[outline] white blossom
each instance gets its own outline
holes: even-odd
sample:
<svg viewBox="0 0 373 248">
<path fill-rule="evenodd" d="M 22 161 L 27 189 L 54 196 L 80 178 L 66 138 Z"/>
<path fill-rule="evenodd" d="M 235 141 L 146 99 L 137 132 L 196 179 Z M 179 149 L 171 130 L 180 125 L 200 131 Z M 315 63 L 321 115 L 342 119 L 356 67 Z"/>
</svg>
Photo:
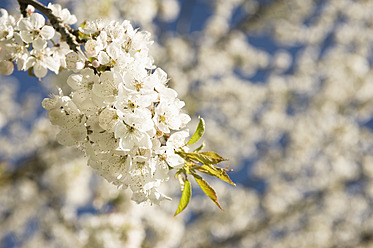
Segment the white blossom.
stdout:
<svg viewBox="0 0 373 248">
<path fill-rule="evenodd" d="M 133 193 L 132 199 L 137 202 L 150 201 L 157 204 L 163 199 L 170 199 L 157 190 L 161 183 L 168 180 L 168 166 L 179 168 L 183 165 L 184 161 L 175 151 L 185 146 L 185 141 L 181 142 L 189 133 L 183 131 L 171 135 L 166 143 L 162 143 L 163 135 L 169 136 L 172 130 L 180 130 L 189 122 L 190 117 L 180 111 L 185 104 L 177 98 L 176 92 L 166 86 L 168 80 L 167 75 L 162 69 L 156 69 L 153 73 L 148 69 L 153 67 L 153 60 L 148 54 L 148 47 L 151 43 L 149 33 L 135 30 L 128 21 L 122 23 L 114 22 L 107 23 L 99 21 L 86 22 L 82 30 L 88 34 L 96 34 L 85 43 L 85 53 L 90 57 L 95 57 L 90 64 L 77 53 L 54 49 L 54 55 L 60 63 L 65 62 L 67 68 L 77 72 L 67 77 L 67 83 L 71 88 L 70 96 L 65 96 L 60 90 L 60 95 L 55 95 L 43 101 L 43 107 L 48 110 L 51 123 L 60 127 L 60 131 L 57 135 L 57 140 L 64 145 L 76 145 L 85 151 L 89 158 L 88 164 L 106 179 L 119 187 L 129 187 Z M 37 65 L 35 61 L 29 66 L 34 66 L 34 72 Z M 38 77 L 44 75 L 37 69 Z M 37 57 L 32 50 L 33 60 Z"/>
<path fill-rule="evenodd" d="M 52 39 L 56 31 L 52 27 L 45 25 L 45 19 L 40 13 L 34 13 L 29 17 L 21 19 L 18 23 L 18 27 L 20 30 L 20 35 L 23 41 L 27 43 L 33 43 L 36 49 L 44 49 L 47 45 L 46 40 Z"/>
<path fill-rule="evenodd" d="M 75 24 L 77 21 L 77 20 L 76 16 L 71 14 L 69 10 L 65 8 L 62 9 L 61 5 L 49 3 L 47 7 L 51 9 L 53 14 L 58 17 L 63 21 L 63 23 L 71 25 L 71 24 Z"/>
</svg>

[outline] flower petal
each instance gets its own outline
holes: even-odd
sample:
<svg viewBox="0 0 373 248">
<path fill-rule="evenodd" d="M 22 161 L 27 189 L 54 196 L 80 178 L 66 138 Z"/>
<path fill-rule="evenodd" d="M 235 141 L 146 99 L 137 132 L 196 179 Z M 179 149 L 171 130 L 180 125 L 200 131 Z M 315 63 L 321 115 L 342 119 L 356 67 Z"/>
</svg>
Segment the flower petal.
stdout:
<svg viewBox="0 0 373 248">
<path fill-rule="evenodd" d="M 60 65 L 59 61 L 54 60 L 52 57 L 51 57 L 48 56 L 44 58 L 44 62 L 47 68 L 52 71 L 56 73 L 57 74 L 58 74 Z"/>
<path fill-rule="evenodd" d="M 30 21 L 34 29 L 39 29 L 44 26 L 45 22 L 45 20 L 43 16 L 41 14 L 37 13 L 33 13 L 30 17 Z"/>
<path fill-rule="evenodd" d="M 32 43 L 34 39 L 34 37 L 30 31 L 20 31 L 20 35 L 22 40 L 27 43 Z"/>
<path fill-rule="evenodd" d="M 52 39 L 55 34 L 55 31 L 53 27 L 49 26 L 45 26 L 42 28 L 40 33 L 43 38 L 48 39 L 46 40 Z"/>
<path fill-rule="evenodd" d="M 39 50 L 43 49 L 47 46 L 47 42 L 43 39 L 39 37 L 38 39 L 37 37 L 37 39 L 33 41 L 33 48 Z"/>
<path fill-rule="evenodd" d="M 45 77 L 47 73 L 47 69 L 44 64 L 39 61 L 36 61 L 36 62 L 33 68 L 34 73 L 36 77 L 40 78 Z"/>
</svg>

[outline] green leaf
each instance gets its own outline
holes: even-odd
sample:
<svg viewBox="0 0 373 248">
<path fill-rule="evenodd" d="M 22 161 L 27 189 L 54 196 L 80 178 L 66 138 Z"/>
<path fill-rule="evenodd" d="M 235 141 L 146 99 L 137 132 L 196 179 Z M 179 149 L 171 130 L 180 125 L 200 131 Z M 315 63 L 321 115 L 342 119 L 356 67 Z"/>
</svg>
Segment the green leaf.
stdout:
<svg viewBox="0 0 373 248">
<path fill-rule="evenodd" d="M 237 185 L 230 179 L 230 178 L 227 173 L 226 174 L 227 169 L 218 167 L 219 166 L 204 164 L 202 165 L 194 165 L 193 168 L 194 169 L 206 174 L 216 177 L 222 180 L 235 186 Z"/>
<path fill-rule="evenodd" d="M 201 188 L 208 197 L 222 210 L 224 210 L 223 209 L 219 203 L 218 200 L 217 195 L 214 189 L 204 180 L 198 175 L 194 173 L 193 174 L 193 175 L 196 181 Z"/>
<path fill-rule="evenodd" d="M 219 163 L 223 161 L 227 161 L 228 160 L 222 157 L 218 154 L 216 152 L 210 151 L 206 151 L 208 152 L 202 152 L 198 153 L 206 156 L 211 160 L 214 161 L 214 165 L 215 164 Z"/>
<path fill-rule="evenodd" d="M 200 119 L 199 123 L 196 129 L 196 130 L 190 139 L 187 143 L 187 145 L 191 145 L 197 142 L 203 135 L 205 131 L 205 123 L 203 118 L 199 117 Z"/>
<path fill-rule="evenodd" d="M 203 149 L 205 147 L 205 143 L 203 141 L 202 144 L 192 152 L 195 152 L 196 153 Z"/>
<path fill-rule="evenodd" d="M 80 31 L 78 31 L 78 38 L 81 40 L 87 40 L 92 38 L 92 35 L 86 34 Z"/>
<path fill-rule="evenodd" d="M 202 152 L 198 153 L 192 152 L 194 153 L 188 153 L 180 151 L 176 152 L 176 153 L 188 162 L 200 163 L 205 164 L 216 164 L 220 162 L 228 160 L 215 153 L 216 152 Z"/>
<path fill-rule="evenodd" d="M 184 183 L 184 187 L 182 195 L 180 200 L 179 205 L 174 215 L 175 216 L 177 215 L 185 209 L 189 202 L 190 201 L 192 192 L 191 191 L 191 186 L 190 182 L 186 179 Z"/>
</svg>

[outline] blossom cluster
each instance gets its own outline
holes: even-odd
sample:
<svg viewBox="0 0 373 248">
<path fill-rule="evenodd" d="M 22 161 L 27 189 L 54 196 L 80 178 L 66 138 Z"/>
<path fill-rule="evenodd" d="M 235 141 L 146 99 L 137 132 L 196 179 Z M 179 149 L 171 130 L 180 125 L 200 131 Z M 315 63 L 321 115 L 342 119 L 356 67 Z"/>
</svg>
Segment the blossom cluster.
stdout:
<svg viewBox="0 0 373 248">
<path fill-rule="evenodd" d="M 190 120 L 190 116 L 181 112 L 184 102 L 178 99 L 177 92 L 167 86 L 168 79 L 166 73 L 153 65 L 153 59 L 149 54 L 149 46 L 153 43 L 150 39 L 150 33 L 134 29 L 129 21 L 119 22 L 108 22 L 101 20 L 83 22 L 79 29 L 80 38 L 84 41 L 84 51 L 73 52 L 67 43 L 59 40 L 54 28 L 45 23 L 45 19 L 40 13 L 35 13 L 33 7 L 27 7 L 27 17 L 13 18 L 5 10 L 1 10 L 0 25 L 0 61 L 3 75 L 12 73 L 15 62 L 20 70 L 33 70 L 34 75 L 39 78 L 45 77 L 48 70 L 58 73 L 60 69 L 67 69 L 75 72 L 68 77 L 67 83 L 72 89 L 65 95 L 60 88 L 59 93 L 43 100 L 42 106 L 47 110 L 51 123 L 58 126 L 60 130 L 56 139 L 63 145 L 76 146 L 86 152 L 89 165 L 110 182 L 119 187 L 129 187 L 133 192 L 132 199 L 138 203 L 150 200 L 154 204 L 168 197 L 157 191 L 160 183 L 167 180 L 169 168 L 181 168 L 184 164 L 184 160 L 174 152 L 182 148 L 187 151 L 185 139 L 189 134 L 187 130 L 180 131 Z M 63 9 L 58 5 L 49 4 L 52 13 L 66 24 L 74 24 L 76 19 L 67 9 Z"/>
<path fill-rule="evenodd" d="M 135 30 L 127 20 L 122 23 L 114 22 L 94 21 L 85 23 L 80 31 L 89 37 L 84 47 L 88 59 L 74 52 L 66 54 L 66 67 L 76 72 L 68 77 L 67 84 L 73 89 L 69 96 L 64 95 L 61 90 L 59 95 L 44 99 L 42 104 L 45 109 L 49 110 L 49 117 L 52 123 L 60 127 L 60 131 L 57 135 L 58 142 L 65 145 L 76 145 L 85 151 L 89 159 L 88 164 L 106 179 L 119 187 L 129 187 L 133 192 L 132 199 L 139 203 L 150 199 L 154 204 L 167 197 L 157 190 L 161 182 L 168 180 L 169 167 L 178 168 L 183 167 L 184 161 L 180 156 L 175 154 L 175 150 L 185 146 L 185 138 L 189 135 L 188 131 L 180 131 L 170 134 L 171 130 L 179 130 L 191 120 L 188 115 L 181 112 L 184 102 L 178 99 L 176 91 L 167 87 L 168 78 L 166 73 L 153 65 L 153 59 L 149 56 L 150 34 L 146 32 Z"/>
<path fill-rule="evenodd" d="M 1 16 L 0 17 L 0 74 L 9 75 L 14 71 L 14 63 L 16 63 L 19 70 L 33 70 L 33 74 L 39 78 L 46 76 L 48 70 L 58 73 L 61 67 L 66 67 L 65 62 L 65 56 L 70 50 L 67 43 L 58 39 L 59 35 L 54 28 L 47 24 L 43 15 L 36 13 L 32 6 L 27 6 L 27 17 L 20 16 L 16 18 L 12 16 L 4 9 L 0 9 Z M 65 24 L 74 24 L 77 18 L 66 9 L 62 9 L 60 5 L 56 4 L 49 4 L 48 6 L 54 15 L 60 19 Z"/>
</svg>

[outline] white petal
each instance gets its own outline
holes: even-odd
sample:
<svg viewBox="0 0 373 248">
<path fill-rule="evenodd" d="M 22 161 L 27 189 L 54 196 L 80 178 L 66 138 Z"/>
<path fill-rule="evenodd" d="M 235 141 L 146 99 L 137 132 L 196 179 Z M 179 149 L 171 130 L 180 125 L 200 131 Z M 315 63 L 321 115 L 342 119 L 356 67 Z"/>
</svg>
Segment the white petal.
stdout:
<svg viewBox="0 0 373 248">
<path fill-rule="evenodd" d="M 44 27 L 45 21 L 45 20 L 43 16 L 41 14 L 37 13 L 33 13 L 30 17 L 30 21 L 34 29 L 40 29 L 43 25 Z"/>
<path fill-rule="evenodd" d="M 106 98 L 108 97 L 112 97 L 114 93 L 115 88 L 110 87 L 110 85 L 104 84 L 94 84 L 92 89 L 93 93 L 100 97 Z"/>
<path fill-rule="evenodd" d="M 81 88 L 82 76 L 81 74 L 73 74 L 69 76 L 67 80 L 67 84 L 73 89 L 76 90 Z"/>
<path fill-rule="evenodd" d="M 191 121 L 191 117 L 187 114 L 181 113 L 179 116 L 180 119 L 182 123 L 182 126 L 186 125 L 187 123 Z"/>
<path fill-rule="evenodd" d="M 73 92 L 73 96 L 72 98 L 73 102 L 81 106 L 79 107 L 82 107 L 83 102 L 89 97 L 87 90 L 83 89 L 80 90 L 78 90 Z M 91 105 L 93 104 L 90 104 L 91 106 L 85 106 L 89 108 L 93 106 Z"/>
<path fill-rule="evenodd" d="M 33 69 L 34 73 L 36 77 L 41 78 L 45 76 L 46 76 L 47 72 L 47 69 L 44 64 L 43 64 L 39 61 L 37 61 L 34 66 Z"/>
<path fill-rule="evenodd" d="M 57 74 L 58 74 L 60 65 L 59 61 L 54 60 L 52 57 L 46 56 L 43 60 L 47 68 L 52 71 L 56 73 Z"/>
<path fill-rule="evenodd" d="M 47 42 L 43 39 L 39 37 L 40 38 L 36 38 L 38 39 L 34 40 L 32 44 L 33 44 L 33 48 L 34 48 L 38 50 L 44 49 L 47 46 Z"/>
<path fill-rule="evenodd" d="M 42 102 L 42 107 L 47 110 L 50 110 L 56 107 L 57 106 L 57 102 L 59 102 L 55 99 L 47 98 L 44 98 Z"/>
<path fill-rule="evenodd" d="M 18 23 L 18 25 L 17 23 L 19 29 L 22 31 L 30 31 L 34 28 L 33 27 L 29 19 L 27 18 L 23 19 L 21 19 Z"/>
<path fill-rule="evenodd" d="M 23 70 L 27 70 L 32 67 L 35 63 L 36 61 L 35 57 L 28 57 L 24 63 L 24 66 L 22 68 Z M 20 67 L 20 64 L 17 60 L 17 66 Z"/>
<path fill-rule="evenodd" d="M 100 127 L 106 130 L 111 130 L 115 126 L 119 119 L 117 113 L 115 109 L 114 109 L 107 108 L 103 110 L 99 116 L 99 123 Z"/>
<path fill-rule="evenodd" d="M 98 55 L 98 61 L 101 62 L 99 63 L 104 65 L 109 63 L 110 62 L 110 58 L 107 54 L 106 52 L 102 51 L 100 51 Z"/>
<path fill-rule="evenodd" d="M 167 161 L 170 166 L 175 168 L 175 167 L 177 168 L 184 164 L 184 159 L 183 159 L 179 156 L 175 154 L 170 152 L 171 153 L 167 153 Z"/>
<path fill-rule="evenodd" d="M 120 45 L 116 43 L 111 43 L 111 44 L 107 46 L 106 50 L 108 54 L 112 59 L 117 60 L 124 55 L 122 51 L 121 50 Z"/>
<path fill-rule="evenodd" d="M 41 30 L 41 32 L 40 33 L 42 37 L 48 40 L 52 38 L 53 38 L 53 37 L 55 33 L 55 31 L 53 27 L 49 26 L 44 26 Z"/>
<path fill-rule="evenodd" d="M 143 133 L 145 134 L 141 140 L 138 145 L 141 148 L 150 149 L 152 147 L 152 143 L 148 134 L 147 133 Z"/>
<path fill-rule="evenodd" d="M 119 122 L 116 126 L 115 129 L 115 133 L 114 131 L 115 138 L 120 138 L 124 136 L 125 136 L 126 132 L 127 134 L 127 129 L 123 122 Z"/>
<path fill-rule="evenodd" d="M 87 135 L 86 128 L 83 126 L 79 126 L 75 128 L 69 130 L 71 136 L 75 141 L 79 142 L 83 141 L 86 137 Z"/>
<path fill-rule="evenodd" d="M 34 37 L 31 32 L 27 31 L 21 31 L 20 34 L 21 37 L 24 42 L 28 43 L 32 43 L 34 39 Z"/>
<path fill-rule="evenodd" d="M 55 108 L 57 109 L 53 109 L 48 112 L 48 116 L 52 125 L 65 126 L 66 124 L 66 114 L 63 109 Z"/>
<path fill-rule="evenodd" d="M 132 149 L 134 147 L 136 140 L 134 136 L 132 135 L 128 135 L 125 137 L 120 139 L 120 148 L 124 150 L 124 151 L 128 151 Z"/>
<path fill-rule="evenodd" d="M 8 75 L 12 74 L 12 73 L 14 69 L 14 64 L 10 61 L 0 61 L 0 74 L 4 75 Z"/>
<path fill-rule="evenodd" d="M 64 129 L 63 129 L 57 134 L 56 138 L 59 143 L 66 146 L 70 146 L 75 145 L 76 142 L 75 141 L 71 135 L 69 135 L 68 131 Z"/>
</svg>

